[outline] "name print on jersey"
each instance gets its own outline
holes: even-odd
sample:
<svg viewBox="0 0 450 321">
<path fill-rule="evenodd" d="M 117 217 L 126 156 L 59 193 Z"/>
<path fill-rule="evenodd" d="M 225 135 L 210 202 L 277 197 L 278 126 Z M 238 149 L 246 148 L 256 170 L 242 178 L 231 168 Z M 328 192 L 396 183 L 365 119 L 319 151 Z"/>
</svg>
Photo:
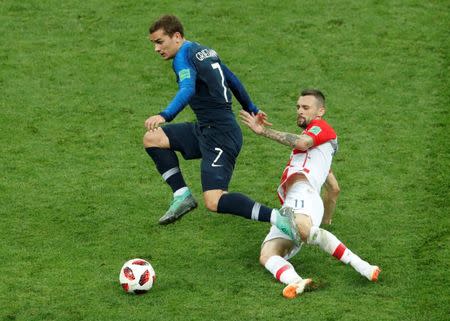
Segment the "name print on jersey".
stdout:
<svg viewBox="0 0 450 321">
<path fill-rule="evenodd" d="M 200 61 L 202 61 L 207 58 L 212 57 L 216 57 L 219 55 L 212 49 L 204 49 L 196 53 L 196 58 Z"/>
</svg>

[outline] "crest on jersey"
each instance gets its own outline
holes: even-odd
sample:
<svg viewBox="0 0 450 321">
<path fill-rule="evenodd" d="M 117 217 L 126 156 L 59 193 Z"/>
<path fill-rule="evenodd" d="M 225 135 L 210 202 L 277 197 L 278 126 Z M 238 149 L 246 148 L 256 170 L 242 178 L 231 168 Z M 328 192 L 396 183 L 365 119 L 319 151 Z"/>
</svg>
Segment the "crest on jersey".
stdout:
<svg viewBox="0 0 450 321">
<path fill-rule="evenodd" d="M 307 131 L 310 132 L 317 136 L 322 130 L 319 126 L 314 126 L 312 127 Z"/>
<path fill-rule="evenodd" d="M 191 78 L 190 77 L 190 70 L 188 69 L 184 69 L 180 70 L 178 74 L 180 82 L 184 80 L 185 79 Z"/>
</svg>

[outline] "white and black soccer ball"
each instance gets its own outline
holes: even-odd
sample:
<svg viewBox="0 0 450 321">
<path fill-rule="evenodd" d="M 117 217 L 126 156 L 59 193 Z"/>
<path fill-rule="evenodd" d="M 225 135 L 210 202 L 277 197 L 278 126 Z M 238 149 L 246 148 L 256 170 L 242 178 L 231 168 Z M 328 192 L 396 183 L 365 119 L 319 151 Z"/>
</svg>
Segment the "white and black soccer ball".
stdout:
<svg viewBox="0 0 450 321">
<path fill-rule="evenodd" d="M 143 294 L 149 291 L 152 287 L 156 279 L 155 271 L 149 262 L 143 259 L 136 258 L 128 261 L 124 264 L 120 271 L 119 279 L 122 287 L 126 292 L 130 293 L 139 294 Z"/>
</svg>

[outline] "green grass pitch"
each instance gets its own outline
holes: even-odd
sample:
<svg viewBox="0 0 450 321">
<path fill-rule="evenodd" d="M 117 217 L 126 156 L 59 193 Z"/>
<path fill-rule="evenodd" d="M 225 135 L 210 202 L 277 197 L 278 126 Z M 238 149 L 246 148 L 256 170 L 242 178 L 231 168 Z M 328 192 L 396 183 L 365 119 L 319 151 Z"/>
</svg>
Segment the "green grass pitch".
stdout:
<svg viewBox="0 0 450 321">
<path fill-rule="evenodd" d="M 449 102 L 450 2 L 435 0 L 274 1 L 270 0 L 226 1 L 110 1 L 2 0 L 0 4 L 0 320 L 404 320 L 448 320 L 450 314 L 449 267 Z M 156 224 L 172 197 L 142 147 L 145 118 L 162 110 L 177 90 L 170 64 L 155 54 L 147 36 L 149 23 L 163 13 L 175 13 L 184 22 L 187 38 L 213 47 L 243 82 L 255 102 L 268 114 L 276 129 L 295 132 L 295 102 L 300 88 L 319 87 L 328 95 L 327 119 L 337 130 L 341 147 L 333 166 L 342 190 L 331 229 L 348 247 L 383 269 L 380 282 L 374 285 L 317 248 L 306 247 L 291 261 L 301 275 L 317 279 L 321 288 L 289 302 L 281 296 L 283 286 L 258 264 L 259 247 L 269 225 L 206 211 L 201 196 L 198 161 L 180 161 L 186 180 L 201 203 L 199 208 L 175 224 L 163 227 Z M 290 150 L 244 130 L 244 145 L 229 190 L 239 191 L 273 207 L 279 207 L 275 190 Z M 123 263 L 134 256 L 151 260 L 157 274 L 156 286 L 146 296 L 125 295 L 118 283 L 118 272 Z M 175 121 L 193 121 L 193 113 L 187 108 Z"/>
</svg>

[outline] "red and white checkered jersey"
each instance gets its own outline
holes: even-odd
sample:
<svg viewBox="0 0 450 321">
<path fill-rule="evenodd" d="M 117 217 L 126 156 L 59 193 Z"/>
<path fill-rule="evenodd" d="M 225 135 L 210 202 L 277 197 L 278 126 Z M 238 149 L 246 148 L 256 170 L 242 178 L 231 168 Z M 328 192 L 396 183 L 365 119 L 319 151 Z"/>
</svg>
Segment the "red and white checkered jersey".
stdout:
<svg viewBox="0 0 450 321">
<path fill-rule="evenodd" d="M 321 119 L 317 119 L 312 121 L 302 133 L 310 136 L 313 140 L 313 145 L 308 150 L 304 151 L 293 149 L 288 163 L 282 174 L 281 181 L 277 191 L 281 202 L 283 205 L 286 194 L 286 182 L 292 175 L 301 173 L 306 177 L 313 188 L 320 193 L 320 190 L 330 170 L 332 159 L 338 147 L 337 140 L 337 136 L 333 128 L 325 121 Z"/>
</svg>

